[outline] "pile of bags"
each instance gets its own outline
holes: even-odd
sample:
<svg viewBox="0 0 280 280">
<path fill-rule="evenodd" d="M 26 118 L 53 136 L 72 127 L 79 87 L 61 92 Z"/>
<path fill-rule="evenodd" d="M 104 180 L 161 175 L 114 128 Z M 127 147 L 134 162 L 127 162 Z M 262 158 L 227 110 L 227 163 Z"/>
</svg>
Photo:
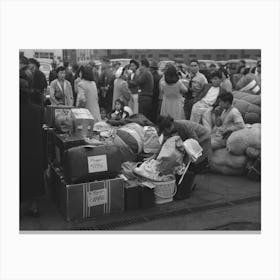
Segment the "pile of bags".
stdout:
<svg viewBox="0 0 280 280">
<path fill-rule="evenodd" d="M 223 174 L 228 175 L 242 175 L 246 173 L 248 169 L 248 166 L 252 166 L 255 161 L 260 158 L 261 152 L 261 123 L 257 123 L 252 125 L 247 124 L 244 129 L 239 130 L 232 133 L 228 139 L 226 148 L 217 150 L 213 152 L 209 160 L 210 167 L 212 171 Z"/>
<path fill-rule="evenodd" d="M 238 91 L 234 91 L 233 93 L 234 99 L 233 104 L 240 112 L 241 113 L 245 123 L 252 124 L 257 123 L 261 123 L 261 96 L 259 95 L 254 95 L 250 93 L 242 92 Z"/>
</svg>

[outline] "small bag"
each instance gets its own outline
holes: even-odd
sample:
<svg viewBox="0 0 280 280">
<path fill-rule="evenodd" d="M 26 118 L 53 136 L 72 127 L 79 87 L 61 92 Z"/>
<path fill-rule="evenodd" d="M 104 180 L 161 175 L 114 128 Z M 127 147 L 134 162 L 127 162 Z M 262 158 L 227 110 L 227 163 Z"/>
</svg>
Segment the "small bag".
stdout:
<svg viewBox="0 0 280 280">
<path fill-rule="evenodd" d="M 159 152 L 161 146 L 159 141 L 159 137 L 155 128 L 154 127 L 146 126 L 144 128 L 144 138 L 143 147 L 144 153 L 155 153 Z"/>
</svg>

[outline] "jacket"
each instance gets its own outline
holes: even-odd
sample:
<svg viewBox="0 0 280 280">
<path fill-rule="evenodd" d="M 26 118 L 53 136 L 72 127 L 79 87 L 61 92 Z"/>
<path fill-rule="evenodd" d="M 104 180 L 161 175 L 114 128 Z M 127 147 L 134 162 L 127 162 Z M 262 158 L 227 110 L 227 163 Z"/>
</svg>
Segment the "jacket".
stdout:
<svg viewBox="0 0 280 280">
<path fill-rule="evenodd" d="M 152 75 L 150 71 L 148 70 L 144 70 L 136 79 L 136 83 L 139 87 L 141 91 L 139 94 L 139 96 L 140 98 L 146 96 L 152 97 L 153 96 L 154 80 Z"/>
<path fill-rule="evenodd" d="M 78 86 L 77 107 L 80 107 L 85 108 L 89 110 L 93 117 L 95 122 L 97 121 L 101 121 L 100 109 L 99 107 L 98 94 L 96 85 L 94 81 L 90 81 L 84 80 L 82 79 L 78 84 Z"/>
<path fill-rule="evenodd" d="M 205 84 L 202 89 L 201 93 L 197 95 L 198 96 L 193 99 L 193 104 L 201 100 L 205 97 L 209 90 L 212 86 L 212 84 Z M 221 92 L 222 90 L 220 86 L 219 96 Z M 218 101 L 218 98 L 217 99 Z"/>
<path fill-rule="evenodd" d="M 50 100 L 52 105 L 62 105 L 73 106 L 74 101 L 73 99 L 73 95 L 71 83 L 65 79 L 64 82 L 64 86 L 63 90 L 60 83 L 57 78 L 55 80 L 51 82 L 50 87 Z"/>
<path fill-rule="evenodd" d="M 139 89 L 137 84 L 136 81 L 136 73 L 132 73 L 134 74 L 130 74 L 128 78 L 128 86 L 132 94 L 138 94 L 138 89 Z"/>
</svg>

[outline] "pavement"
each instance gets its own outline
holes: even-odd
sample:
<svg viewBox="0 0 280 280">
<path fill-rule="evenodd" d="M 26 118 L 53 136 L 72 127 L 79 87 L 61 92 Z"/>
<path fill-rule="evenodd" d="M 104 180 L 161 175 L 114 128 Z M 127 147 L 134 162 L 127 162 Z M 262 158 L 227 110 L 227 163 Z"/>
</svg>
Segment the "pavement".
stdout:
<svg viewBox="0 0 280 280">
<path fill-rule="evenodd" d="M 39 231 L 58 231 L 73 230 L 78 231 L 85 230 L 96 231 L 94 230 L 111 231 L 176 231 L 229 230 L 239 231 L 240 230 L 261 231 L 261 183 L 248 180 L 246 177 L 226 176 L 214 174 L 204 174 L 196 176 L 196 188 L 191 197 L 187 199 L 159 205 L 149 209 L 141 210 L 137 210 L 103 216 L 88 220 L 67 222 L 51 200 L 48 194 L 40 200 L 40 217 L 34 218 L 24 216 L 20 222 L 20 232 Z"/>
</svg>

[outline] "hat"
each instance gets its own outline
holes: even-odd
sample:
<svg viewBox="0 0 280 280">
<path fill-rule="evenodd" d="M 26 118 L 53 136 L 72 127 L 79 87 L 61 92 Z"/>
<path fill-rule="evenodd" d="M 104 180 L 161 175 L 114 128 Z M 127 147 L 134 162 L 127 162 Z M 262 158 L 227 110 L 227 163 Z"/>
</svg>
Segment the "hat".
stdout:
<svg viewBox="0 0 280 280">
<path fill-rule="evenodd" d="M 152 62 L 151 60 L 150 67 L 150 68 L 157 69 L 158 69 L 158 63 L 157 62 L 153 60 Z"/>
</svg>

